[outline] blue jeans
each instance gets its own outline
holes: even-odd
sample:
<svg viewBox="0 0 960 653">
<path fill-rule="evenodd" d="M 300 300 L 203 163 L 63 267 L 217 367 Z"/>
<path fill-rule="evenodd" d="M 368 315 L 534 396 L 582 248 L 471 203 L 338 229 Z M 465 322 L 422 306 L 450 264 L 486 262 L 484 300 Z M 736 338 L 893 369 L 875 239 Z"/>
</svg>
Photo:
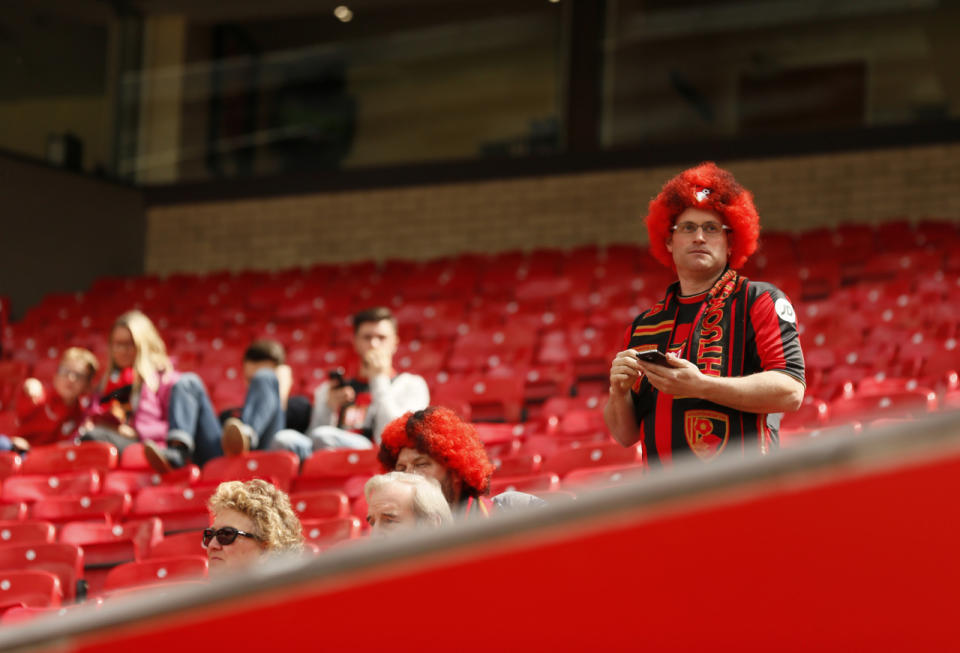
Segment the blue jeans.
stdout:
<svg viewBox="0 0 960 653">
<path fill-rule="evenodd" d="M 176 442 L 186 447 L 191 453 L 193 462 L 201 466 L 213 458 L 223 456 L 221 441 L 222 429 L 203 382 L 195 373 L 184 373 L 172 387 L 168 407 L 168 442 Z"/>
<path fill-rule="evenodd" d="M 278 379 L 275 372 L 267 368 L 258 370 L 251 379 L 241 413 L 241 420 L 246 424 L 251 427 L 254 433 L 250 443 L 251 449 L 270 449 L 276 433 L 285 427 L 285 412 L 281 404 Z"/>
</svg>

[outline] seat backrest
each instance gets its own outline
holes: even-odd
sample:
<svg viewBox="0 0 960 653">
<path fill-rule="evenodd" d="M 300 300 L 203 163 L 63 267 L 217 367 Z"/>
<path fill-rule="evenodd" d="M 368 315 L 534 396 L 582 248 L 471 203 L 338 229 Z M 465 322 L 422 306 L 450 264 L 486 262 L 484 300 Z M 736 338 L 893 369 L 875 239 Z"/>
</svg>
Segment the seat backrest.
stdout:
<svg viewBox="0 0 960 653">
<path fill-rule="evenodd" d="M 163 526 L 161 520 L 156 517 L 143 519 L 114 524 L 105 524 L 93 522 L 71 522 L 64 524 L 61 528 L 59 538 L 60 542 L 79 545 L 89 548 L 93 545 L 114 543 L 121 541 L 132 541 L 135 547 L 135 551 L 138 556 L 146 556 L 155 544 L 159 543 L 163 538 Z"/>
<path fill-rule="evenodd" d="M 45 521 L 13 521 L 9 522 L 0 522 L 0 543 L 7 544 L 51 543 L 55 541 L 56 531 L 55 527 L 52 523 Z"/>
<path fill-rule="evenodd" d="M 309 541 L 322 544 L 360 537 L 362 525 L 359 518 L 352 516 L 329 519 L 301 519 L 304 537 Z"/>
<path fill-rule="evenodd" d="M 48 475 L 28 474 L 22 474 L 8 478 L 3 482 L 2 493 L 2 501 L 7 502 L 14 502 L 21 501 L 32 502 L 53 497 L 91 495 L 98 493 L 101 486 L 99 472 L 90 469 L 79 471 Z"/>
<path fill-rule="evenodd" d="M 381 469 L 377 457 L 377 450 L 375 449 L 361 450 L 340 449 L 315 451 L 309 458 L 304 461 L 300 476 L 305 478 L 322 477 L 346 477 L 380 473 Z"/>
<path fill-rule="evenodd" d="M 42 607 L 59 606 L 63 595 L 60 579 L 54 574 L 47 571 L 37 570 L 0 570 L 0 606 L 17 606 Z"/>
<path fill-rule="evenodd" d="M 216 489 L 212 487 L 183 488 L 179 487 L 157 486 L 142 489 L 136 496 L 131 514 L 143 516 L 157 515 L 162 517 L 166 513 L 201 511 L 207 511 L 206 502 Z"/>
<path fill-rule="evenodd" d="M 74 446 L 52 445 L 41 446 L 32 448 L 29 455 L 23 462 L 21 472 L 27 474 L 56 474 L 87 469 L 112 469 L 117 466 L 118 456 L 116 447 L 106 443 L 89 441 Z"/>
<path fill-rule="evenodd" d="M 0 569 L 17 570 L 34 570 L 47 571 L 59 577 L 64 599 L 72 600 L 76 593 L 76 581 L 83 577 L 84 558 L 82 549 L 74 545 L 58 543 L 45 544 L 13 544 L 0 546 Z"/>
<path fill-rule="evenodd" d="M 563 488 L 579 488 L 586 485 L 594 485 L 599 487 L 615 485 L 638 478 L 645 473 L 645 467 L 640 463 L 631 465 L 616 465 L 577 469 L 571 471 L 563 478 Z"/>
<path fill-rule="evenodd" d="M 553 472 L 562 476 L 575 469 L 638 462 L 642 459 L 640 446 L 624 447 L 615 443 L 601 443 L 601 444 L 560 449 L 545 460 L 543 466 L 544 471 Z"/>
<path fill-rule="evenodd" d="M 19 454 L 12 451 L 0 451 L 0 480 L 1 480 L 19 473 L 22 465 L 22 460 Z M 0 433 L 3 433 L 3 429 L 0 427 Z"/>
<path fill-rule="evenodd" d="M 348 516 L 350 506 L 348 498 L 344 492 L 333 490 L 317 490 L 319 491 L 295 493 L 290 495 L 290 501 L 293 508 L 301 519 L 323 519 Z"/>
<path fill-rule="evenodd" d="M 206 578 L 208 571 L 208 562 L 207 557 L 188 555 L 182 556 L 150 559 L 137 562 L 125 563 L 117 566 L 110 570 L 106 577 L 104 587 L 106 591 L 120 588 L 161 583 L 169 581 L 177 581 Z"/>
<path fill-rule="evenodd" d="M 273 482 L 283 490 L 288 491 L 292 480 L 298 474 L 299 460 L 295 453 L 284 451 L 256 451 L 238 456 L 225 456 L 212 459 L 202 468 L 201 481 L 206 482 L 220 482 L 234 480 L 247 480 L 258 478 Z"/>
<path fill-rule="evenodd" d="M 129 494 L 113 495 L 75 496 L 48 498 L 32 505 L 32 514 L 34 519 L 48 520 L 56 523 L 71 521 L 94 520 L 102 519 L 105 515 L 110 520 L 116 521 L 128 513 L 131 505 L 131 499 Z"/>
<path fill-rule="evenodd" d="M 540 491 L 551 491 L 558 490 L 560 486 L 558 474 L 551 472 L 542 472 L 538 474 L 511 477 L 493 478 L 490 483 L 490 495 L 494 496 L 503 492 L 510 491 L 526 492 L 535 494 Z"/>
<path fill-rule="evenodd" d="M 0 521 L 17 521 L 26 519 L 28 512 L 28 505 L 24 502 L 17 502 L 19 503 L 4 504 L 0 504 Z"/>
<path fill-rule="evenodd" d="M 490 460 L 494 466 L 494 474 L 499 477 L 506 477 L 539 473 L 542 465 L 542 455 L 535 453 L 528 453 L 526 454 L 519 454 L 501 458 L 495 457 Z"/>
<path fill-rule="evenodd" d="M 206 550 L 202 545 L 202 538 L 203 532 L 198 530 L 167 535 L 153 546 L 147 558 L 158 558 L 191 555 L 206 556 Z"/>
</svg>

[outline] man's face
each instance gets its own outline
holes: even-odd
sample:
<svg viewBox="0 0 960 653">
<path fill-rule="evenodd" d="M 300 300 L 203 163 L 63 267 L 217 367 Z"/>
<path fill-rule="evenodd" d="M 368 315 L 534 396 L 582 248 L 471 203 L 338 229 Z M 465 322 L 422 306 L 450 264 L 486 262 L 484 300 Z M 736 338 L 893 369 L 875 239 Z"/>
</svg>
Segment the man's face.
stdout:
<svg viewBox="0 0 960 653">
<path fill-rule="evenodd" d="M 391 357 L 397 351 L 398 339 L 395 328 L 390 320 L 383 320 L 376 322 L 366 322 L 359 324 L 354 337 L 355 350 L 361 359 L 365 358 L 368 352 L 375 351 L 382 351 Z"/>
<path fill-rule="evenodd" d="M 391 482 L 371 492 L 368 501 L 368 509 L 367 520 L 371 528 L 371 534 L 377 536 L 384 536 L 411 529 L 416 526 L 417 520 L 413 510 L 413 500 L 414 488 L 406 483 Z"/>
<path fill-rule="evenodd" d="M 58 395 L 67 403 L 71 403 L 88 389 L 90 381 L 88 368 L 84 363 L 74 360 L 62 360 L 53 380 L 53 386 Z"/>
<path fill-rule="evenodd" d="M 719 275 L 726 265 L 730 252 L 730 247 L 726 230 L 722 229 L 716 233 L 709 233 L 701 227 L 705 225 L 709 228 L 723 227 L 722 219 L 715 213 L 694 208 L 688 208 L 678 216 L 674 224 L 678 227 L 671 235 L 666 244 L 667 249 L 671 253 L 678 272 L 682 276 L 686 275 L 702 277 Z M 684 233 L 684 225 L 694 225 L 700 228 L 692 233 Z"/>
<path fill-rule="evenodd" d="M 462 482 L 459 475 L 445 467 L 428 455 L 412 448 L 406 447 L 400 450 L 394 471 L 412 473 L 436 480 L 439 484 L 448 503 L 454 504 L 459 501 L 462 488 Z"/>
</svg>

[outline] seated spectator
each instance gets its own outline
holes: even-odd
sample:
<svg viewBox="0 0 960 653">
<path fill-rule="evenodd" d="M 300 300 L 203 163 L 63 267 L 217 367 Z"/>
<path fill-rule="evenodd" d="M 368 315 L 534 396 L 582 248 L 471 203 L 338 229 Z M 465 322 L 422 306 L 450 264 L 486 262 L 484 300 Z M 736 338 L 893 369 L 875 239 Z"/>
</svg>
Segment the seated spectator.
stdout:
<svg viewBox="0 0 960 653">
<path fill-rule="evenodd" d="M 517 492 L 506 492 L 491 499 L 486 497 L 494 468 L 474 428 L 448 408 L 431 406 L 423 410 L 406 414 L 390 423 L 383 431 L 378 457 L 384 470 L 414 473 L 436 480 L 456 517 L 488 517 L 494 509 L 509 509 L 546 504 L 540 499 L 528 494 Z"/>
<path fill-rule="evenodd" d="M 171 398 L 171 418 L 166 450 L 153 443 L 145 443 L 145 454 L 150 465 L 159 473 L 166 473 L 191 461 L 201 465 L 220 454 L 237 455 L 256 449 L 268 448 L 277 432 L 284 427 L 285 418 L 284 403 L 292 384 L 292 375 L 285 363 L 285 351 L 280 343 L 270 340 L 256 340 L 246 349 L 242 361 L 244 374 L 248 384 L 245 400 L 238 417 L 228 417 L 222 428 L 203 385 L 195 375 L 184 375 L 184 380 L 178 383 Z"/>
<path fill-rule="evenodd" d="M 208 502 L 212 520 L 211 526 L 203 531 L 203 544 L 207 551 L 211 575 L 216 576 L 222 573 L 244 569 L 262 560 L 269 555 L 302 552 L 304 540 L 300 521 L 292 509 L 288 495 L 265 480 L 256 479 L 244 482 L 236 481 L 221 483 Z"/>
<path fill-rule="evenodd" d="M 385 536 L 420 528 L 436 528 L 452 523 L 453 519 L 450 508 L 436 480 L 419 475 L 400 472 L 392 472 L 370 478 L 365 485 L 364 490 L 368 509 L 367 520 L 371 528 L 371 536 Z"/>
<path fill-rule="evenodd" d="M 25 450 L 32 446 L 48 444 L 77 437 L 90 405 L 90 398 L 86 395 L 90 391 L 92 382 L 99 368 L 99 362 L 93 353 L 84 348 L 72 347 L 64 351 L 50 387 L 45 387 L 41 381 L 35 378 L 25 379 L 16 407 L 18 425 L 17 436 L 12 442 L 7 438 L 0 439 L 0 448 Z"/>
<path fill-rule="evenodd" d="M 307 436 L 287 429 L 279 433 L 272 448 L 293 451 L 305 460 L 314 450 L 339 448 L 368 449 L 380 441 L 380 434 L 389 422 L 408 411 L 425 408 L 429 403 L 429 391 L 425 380 L 420 376 L 408 373 L 397 373 L 393 366 L 393 357 L 397 350 L 398 340 L 396 319 L 388 308 L 380 307 L 360 312 L 353 316 L 354 348 L 360 360 L 359 378 L 347 379 L 334 374 L 330 380 L 318 387 L 315 393 L 312 413 Z"/>
</svg>

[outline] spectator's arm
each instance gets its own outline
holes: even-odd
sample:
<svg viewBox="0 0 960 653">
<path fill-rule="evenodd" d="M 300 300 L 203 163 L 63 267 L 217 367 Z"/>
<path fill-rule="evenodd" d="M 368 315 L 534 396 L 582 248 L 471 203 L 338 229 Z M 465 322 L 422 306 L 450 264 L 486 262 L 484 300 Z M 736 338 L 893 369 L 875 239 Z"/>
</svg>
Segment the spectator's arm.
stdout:
<svg viewBox="0 0 960 653">
<path fill-rule="evenodd" d="M 309 426 L 307 432 L 319 426 L 337 425 L 338 415 L 334 414 L 328 405 L 328 398 L 330 386 L 330 382 L 324 382 L 315 391 L 313 404 Z"/>
</svg>

